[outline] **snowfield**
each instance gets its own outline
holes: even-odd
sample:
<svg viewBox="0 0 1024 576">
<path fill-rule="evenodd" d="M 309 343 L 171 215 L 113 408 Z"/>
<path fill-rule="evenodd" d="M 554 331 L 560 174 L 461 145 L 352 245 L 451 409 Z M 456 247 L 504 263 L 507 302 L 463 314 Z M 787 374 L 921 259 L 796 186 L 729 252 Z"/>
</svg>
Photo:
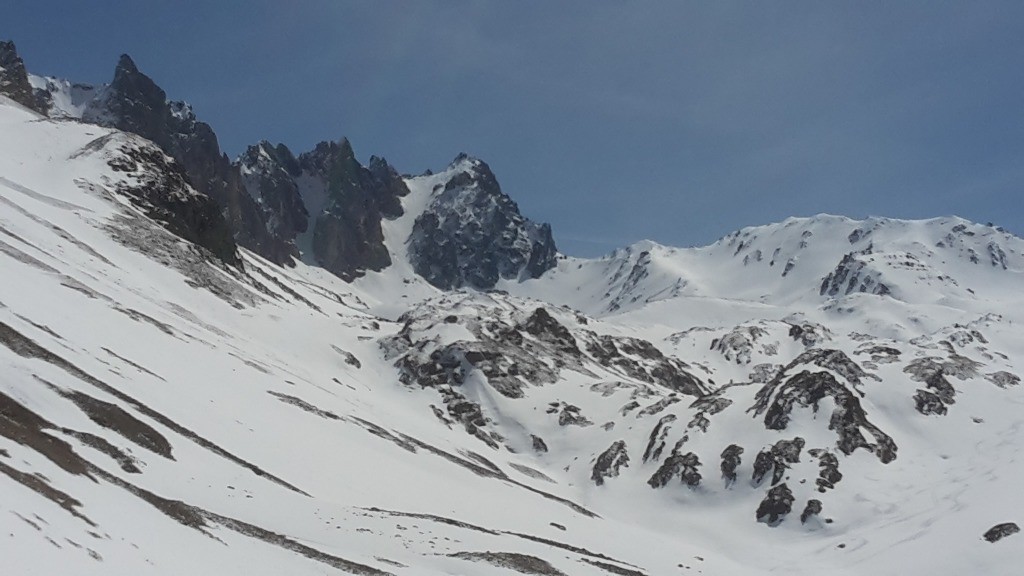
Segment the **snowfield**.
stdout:
<svg viewBox="0 0 1024 576">
<path fill-rule="evenodd" d="M 147 169 L 114 170 L 126 150 L 151 150 L 143 139 L 76 120 L 47 119 L 0 96 L 0 507 L 5 574 L 679 575 L 1018 574 L 1024 558 L 1024 537 L 982 538 L 996 524 L 1024 521 L 1024 387 L 1020 386 L 1024 345 L 1024 241 L 1004 231 L 952 217 L 918 221 L 818 216 L 740 230 L 707 247 L 680 249 L 644 242 L 589 261 L 560 255 L 558 266 L 537 280 L 502 280 L 496 291 L 439 291 L 415 274 L 406 254 L 414 220 L 464 166 L 409 180 L 403 216 L 383 223 L 392 266 L 347 283 L 306 262 L 282 269 L 243 249 L 240 266 L 225 264 L 168 231 L 130 196 Z M 81 113 L 85 96 L 66 87 L 68 115 Z"/>
</svg>

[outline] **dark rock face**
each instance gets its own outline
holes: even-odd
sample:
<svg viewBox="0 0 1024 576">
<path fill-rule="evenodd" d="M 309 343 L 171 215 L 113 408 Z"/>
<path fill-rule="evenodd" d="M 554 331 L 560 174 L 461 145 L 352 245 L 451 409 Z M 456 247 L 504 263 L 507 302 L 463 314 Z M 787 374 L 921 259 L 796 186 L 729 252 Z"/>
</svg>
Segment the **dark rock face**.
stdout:
<svg viewBox="0 0 1024 576">
<path fill-rule="evenodd" d="M 812 349 L 802 354 L 776 374 L 774 378 L 757 393 L 755 405 L 748 409 L 757 415 L 765 414 L 764 422 L 767 429 L 784 430 L 788 425 L 793 408 L 797 406 L 808 407 L 817 412 L 820 401 L 826 397 L 833 398 L 835 407 L 829 421 L 829 428 L 838 435 L 837 446 L 847 456 L 858 448 L 864 448 L 874 453 L 885 464 L 895 459 L 897 447 L 892 438 L 868 420 L 866 412 L 860 404 L 858 394 L 863 378 L 874 378 L 863 370 L 844 353 L 838 350 Z M 829 370 L 812 372 L 806 369 L 792 376 L 787 375 L 799 366 L 804 366 L 809 364 Z M 861 430 L 868 430 L 875 442 L 868 442 Z M 837 380 L 836 374 L 848 383 L 849 387 Z"/>
<path fill-rule="evenodd" d="M 848 253 L 842 259 L 835 269 L 823 279 L 820 289 L 820 295 L 833 297 L 847 295 L 857 292 L 879 295 L 891 295 L 891 289 L 885 284 L 881 282 L 873 275 L 865 262 L 857 258 L 858 253 Z"/>
<path fill-rule="evenodd" d="M 756 517 L 758 521 L 774 526 L 780 523 L 784 517 L 792 511 L 792 504 L 795 499 L 791 491 L 784 482 L 770 489 L 756 511 Z"/>
<path fill-rule="evenodd" d="M 127 197 L 150 217 L 160 222 L 175 235 L 206 249 L 224 263 L 241 267 L 235 243 L 219 209 L 209 197 L 195 192 L 189 186 L 185 172 L 176 162 L 151 144 L 143 141 L 122 143 L 118 148 L 120 155 L 110 160 L 109 164 L 113 170 L 133 176 L 133 183 L 120 186 L 118 191 Z"/>
<path fill-rule="evenodd" d="M 140 72 L 130 57 L 122 55 L 115 70 L 114 79 L 106 93 L 105 114 L 99 117 L 101 123 L 142 136 L 154 142 L 177 161 L 184 169 L 189 181 L 196 190 L 210 197 L 221 207 L 225 219 L 237 242 L 276 263 L 288 262 L 294 249 L 287 240 L 273 235 L 268 229 L 266 219 L 256 202 L 244 189 L 239 171 L 220 150 L 216 136 L 209 125 L 198 120 L 187 105 L 182 102 L 168 102 L 165 92 L 147 76 Z"/>
<path fill-rule="evenodd" d="M 538 453 L 548 453 L 548 448 L 546 444 L 543 439 L 535 435 L 531 435 L 531 440 L 534 451 Z"/>
<path fill-rule="evenodd" d="M 28 75 L 23 61 L 17 52 L 14 43 L 10 41 L 0 41 L 0 94 L 8 97 L 22 105 L 40 113 L 45 114 L 47 106 L 34 92 L 29 82 Z"/>
<path fill-rule="evenodd" d="M 844 476 L 839 471 L 838 459 L 835 454 L 823 449 L 810 449 L 808 454 L 819 459 L 819 476 L 815 482 L 819 492 L 824 493 L 829 489 L 833 489 Z"/>
<path fill-rule="evenodd" d="M 615 337 L 601 335 L 587 343 L 586 349 L 601 365 L 619 368 L 630 377 L 664 386 L 674 391 L 693 396 L 703 396 L 709 392 L 706 386 L 688 371 L 689 365 L 675 358 L 667 357 L 648 341 L 625 337 Z"/>
<path fill-rule="evenodd" d="M 306 231 L 309 223 L 309 215 L 304 204 L 295 180 L 301 173 L 297 159 L 283 143 L 273 147 L 269 142 L 264 141 L 254 146 L 250 146 L 238 161 L 243 177 L 243 184 L 248 194 L 256 200 L 269 232 L 293 249 L 291 255 L 296 258 L 299 254 L 293 243 L 296 236 Z"/>
<path fill-rule="evenodd" d="M 737 364 L 750 364 L 752 354 L 755 350 L 755 344 L 768 333 L 765 329 L 758 326 L 740 326 L 719 338 L 715 338 L 711 344 L 711 349 L 719 352 L 728 360 L 733 361 Z M 770 346 L 766 348 L 762 346 L 762 349 L 771 350 Z"/>
<path fill-rule="evenodd" d="M 322 142 L 311 151 L 298 156 L 298 165 L 302 172 L 322 182 L 325 186 L 322 212 L 310 215 L 314 221 L 312 252 L 317 263 L 329 271 L 347 281 L 360 277 L 368 270 L 379 271 L 390 265 L 391 260 L 384 243 L 381 221 L 384 217 L 394 218 L 402 214 L 400 198 L 408 193 L 408 189 L 395 170 L 383 160 L 378 158 L 371 160 L 371 170 L 358 163 L 349 140 L 343 139 L 338 143 Z"/>
<path fill-rule="evenodd" d="M 604 484 L 606 478 L 617 477 L 621 467 L 628 467 L 629 463 L 629 458 L 625 443 L 622 439 L 615 442 L 597 458 L 592 471 L 592 480 L 599 486 Z"/>
<path fill-rule="evenodd" d="M 796 437 L 791 440 L 780 440 L 768 450 L 761 450 L 755 460 L 752 480 L 754 484 L 759 484 L 770 470 L 772 473 L 772 485 L 779 484 L 790 464 L 799 463 L 799 456 L 805 444 L 804 438 Z"/>
<path fill-rule="evenodd" d="M 941 416 L 947 413 L 947 408 L 939 396 L 929 391 L 922 389 L 918 389 L 913 397 L 915 404 L 915 409 L 920 413 L 924 415 L 937 415 Z"/>
<path fill-rule="evenodd" d="M 426 211 L 415 221 L 409 241 L 409 256 L 415 271 L 433 285 L 442 289 L 452 289 L 466 286 L 478 289 L 490 289 L 501 279 L 521 279 L 538 277 L 554 266 L 557 252 L 548 224 L 537 224 L 524 218 L 513 200 L 502 192 L 491 170 L 484 162 L 461 155 L 451 165 L 461 170 L 447 182 Z"/>
<path fill-rule="evenodd" d="M 669 414 L 660 418 L 658 422 L 652 430 L 650 434 L 648 443 L 643 455 L 643 462 L 650 460 L 659 461 L 665 447 L 667 435 L 670 428 L 670 424 L 678 419 L 677 415 Z"/>
<path fill-rule="evenodd" d="M 647 482 L 653 488 L 662 488 L 674 477 L 678 477 L 682 483 L 690 487 L 698 486 L 702 478 L 699 469 L 701 463 L 697 455 L 692 452 L 681 454 L 680 449 L 686 439 L 685 435 L 674 447 L 671 454 Z"/>
<path fill-rule="evenodd" d="M 727 486 L 735 483 L 737 476 L 736 469 L 741 462 L 741 455 L 745 449 L 735 444 L 730 444 L 721 454 L 722 461 L 721 466 L 722 476 L 726 481 Z"/>
<path fill-rule="evenodd" d="M 536 337 L 554 345 L 559 351 L 576 356 L 581 354 L 576 341 L 569 330 L 552 317 L 545 308 L 539 306 L 521 327 L 522 330 Z"/>
<path fill-rule="evenodd" d="M 832 336 L 830 331 L 826 327 L 819 324 L 806 322 L 798 324 L 790 324 L 789 336 L 803 345 L 808 348 L 816 347 L 823 342 L 832 340 Z"/>
<path fill-rule="evenodd" d="M 371 155 L 367 168 L 374 181 L 376 189 L 376 197 L 381 214 L 387 218 L 397 218 L 403 215 L 404 211 L 401 205 L 400 198 L 406 196 L 409 192 L 405 182 L 394 167 L 383 158 Z"/>
<path fill-rule="evenodd" d="M 956 390 L 946 376 L 962 379 L 976 377 L 981 364 L 951 351 L 946 361 L 936 357 L 918 358 L 912 361 L 904 368 L 904 372 L 911 375 L 912 379 L 925 383 L 927 389 L 918 389 L 914 396 L 916 410 L 924 415 L 945 415 L 948 411 L 948 407 L 955 403 Z"/>
<path fill-rule="evenodd" d="M 561 402 L 554 402 L 548 405 L 547 414 L 558 414 L 558 424 L 561 426 L 574 426 L 585 427 L 594 424 L 591 420 L 582 415 L 579 407 L 574 405 Z"/>
<path fill-rule="evenodd" d="M 989 529 L 983 536 L 987 541 L 993 543 L 998 541 L 1005 537 L 1018 533 L 1020 530 L 1019 526 L 1015 523 L 1010 522 L 996 525 Z"/>
<path fill-rule="evenodd" d="M 706 384 L 684 369 L 685 364 L 662 354 L 649 342 L 637 339 L 602 335 L 587 329 L 576 315 L 545 308 L 517 309 L 512 305 L 501 310 L 478 302 L 478 294 L 453 294 L 421 305 L 401 317 L 402 327 L 397 334 L 380 341 L 386 356 L 398 369 L 401 383 L 435 389 L 441 393 L 451 415 L 451 401 L 463 386 L 485 386 L 509 399 L 523 398 L 528 387 L 549 385 L 557 382 L 561 373 L 567 370 L 597 378 L 598 371 L 612 372 L 612 376 L 632 381 L 627 385 L 637 390 L 647 390 L 654 386 L 671 388 L 667 396 L 638 411 L 637 418 L 651 415 L 680 400 L 681 393 L 702 396 L 707 393 Z M 545 411 L 562 426 L 588 427 L 594 424 L 577 406 L 561 401 L 551 401 Z M 462 325 L 474 337 L 451 342 L 438 342 L 434 332 L 436 325 Z M 467 430 L 479 437 L 480 423 L 471 420 Z M 655 449 L 660 456 L 661 449 L 649 446 L 644 455 L 645 462 Z M 639 402 L 634 401 L 626 412 L 640 407 Z M 662 418 L 662 425 L 677 417 Z M 501 299 L 502 295 L 494 294 L 487 299 Z M 462 418 L 453 416 L 453 421 L 464 422 Z"/>
<path fill-rule="evenodd" d="M 807 523 L 811 518 L 820 514 L 823 508 L 821 500 L 813 499 L 809 499 L 801 515 L 801 523 Z"/>
</svg>

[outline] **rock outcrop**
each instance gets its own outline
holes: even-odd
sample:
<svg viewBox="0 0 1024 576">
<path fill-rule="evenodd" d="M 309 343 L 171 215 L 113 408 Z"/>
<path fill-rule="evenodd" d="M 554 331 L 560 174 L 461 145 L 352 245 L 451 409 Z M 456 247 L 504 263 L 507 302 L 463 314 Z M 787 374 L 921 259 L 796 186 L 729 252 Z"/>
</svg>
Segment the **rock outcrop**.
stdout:
<svg viewBox="0 0 1024 576">
<path fill-rule="evenodd" d="M 0 94 L 8 97 L 22 105 L 40 113 L 45 113 L 46 108 L 45 103 L 36 94 L 31 86 L 23 60 L 18 54 L 14 43 L 10 41 L 0 41 Z"/>
<path fill-rule="evenodd" d="M 118 187 L 118 191 L 150 217 L 160 222 L 174 234 L 207 250 L 224 263 L 240 268 L 241 262 L 237 253 L 237 247 L 218 207 L 209 197 L 198 193 L 189 185 L 186 174 L 180 165 L 155 146 L 144 140 L 114 133 L 115 138 L 103 138 L 94 145 L 115 148 L 107 152 L 113 154 L 107 164 L 115 171 L 124 174 L 130 178 Z"/>
<path fill-rule="evenodd" d="M 756 517 L 759 522 L 763 522 L 773 526 L 779 524 L 783 519 L 787 515 L 792 511 L 792 505 L 795 499 L 792 492 L 786 484 L 782 483 L 770 489 L 760 504 L 756 512 Z"/>
<path fill-rule="evenodd" d="M 409 256 L 415 271 L 433 285 L 442 289 L 452 289 L 465 286 L 480 289 L 490 289 L 501 279 L 537 278 L 555 265 L 557 250 L 548 224 L 537 224 L 523 217 L 514 201 L 501 191 L 499 184 L 487 164 L 480 160 L 460 154 L 448 169 L 455 174 L 445 183 L 424 213 L 416 219 L 409 241 Z"/>
<path fill-rule="evenodd" d="M 295 180 L 301 173 L 298 161 L 289 149 L 284 144 L 272 145 L 267 141 L 263 141 L 248 148 L 238 160 L 246 191 L 256 202 L 259 207 L 270 233 L 293 248 L 290 256 L 299 257 L 298 250 L 294 243 L 295 237 L 307 231 L 309 224 L 309 214 L 300 194 L 299 187 Z"/>
<path fill-rule="evenodd" d="M 288 240 L 274 235 L 268 228 L 266 219 L 255 201 L 244 189 L 240 172 L 221 151 L 216 135 L 209 125 L 198 120 L 186 102 L 168 102 L 166 94 L 151 78 L 141 72 L 128 55 L 122 55 L 116 67 L 113 82 L 104 93 L 106 113 L 98 116 L 101 123 L 139 135 L 156 143 L 183 167 L 190 183 L 198 191 L 210 197 L 220 206 L 237 242 L 276 263 L 287 262 L 294 251 Z"/>
<path fill-rule="evenodd" d="M 620 440 L 615 442 L 597 458 L 593 467 L 591 479 L 599 486 L 603 485 L 606 478 L 617 477 L 621 468 L 629 466 L 629 458 L 625 442 L 626 441 Z"/>
<path fill-rule="evenodd" d="M 998 524 L 989 529 L 983 536 L 985 540 L 992 543 L 996 542 L 1006 537 L 1020 532 L 1020 527 L 1015 523 L 1009 522 L 1007 523 Z"/>
<path fill-rule="evenodd" d="M 837 446 L 846 456 L 861 447 L 874 453 L 885 464 L 895 459 L 897 447 L 892 438 L 868 420 L 867 415 L 859 400 L 859 394 L 864 378 L 878 378 L 867 373 L 844 353 L 838 350 L 812 349 L 800 355 L 777 373 L 775 377 L 756 394 L 757 402 L 749 410 L 757 415 L 764 414 L 765 427 L 772 430 L 785 430 L 790 420 L 793 409 L 798 406 L 807 407 L 817 411 L 820 401 L 829 396 L 835 405 L 829 421 L 829 428 L 837 434 Z M 868 442 L 862 430 L 868 431 L 875 442 Z M 797 368 L 805 368 L 798 373 L 791 375 Z"/>
<path fill-rule="evenodd" d="M 375 158 L 371 162 L 372 170 L 361 165 L 356 158 L 350 142 L 344 138 L 339 142 L 321 142 L 313 150 L 298 156 L 298 164 L 302 177 L 315 183 L 303 191 L 305 204 L 309 208 L 313 226 L 310 248 L 315 262 L 341 278 L 350 281 L 363 275 L 367 270 L 380 271 L 391 264 L 391 258 L 385 245 L 381 224 L 382 218 L 395 218 L 402 214 L 400 197 L 408 193 L 408 189 L 395 170 L 383 160 Z"/>
</svg>

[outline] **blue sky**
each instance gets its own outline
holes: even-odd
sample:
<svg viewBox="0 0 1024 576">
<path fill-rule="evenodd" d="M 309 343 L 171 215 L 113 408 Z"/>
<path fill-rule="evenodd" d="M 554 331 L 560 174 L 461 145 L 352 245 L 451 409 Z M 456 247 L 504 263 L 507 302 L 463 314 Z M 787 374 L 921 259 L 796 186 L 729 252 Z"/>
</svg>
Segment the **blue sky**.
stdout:
<svg viewBox="0 0 1024 576">
<path fill-rule="evenodd" d="M 14 39 L 30 71 L 90 83 L 109 82 L 118 56 L 126 52 L 175 99 L 185 99 L 217 131 L 223 148 L 233 156 L 261 138 L 283 143 L 300 153 L 322 140 L 349 136 L 360 158 L 383 154 L 404 173 L 442 168 L 462 150 L 486 160 L 527 217 L 552 223 L 558 245 L 569 254 L 594 255 L 646 237 L 670 245 L 703 245 L 737 228 L 823 212 L 859 217 L 871 215 L 919 218 L 956 214 L 1024 234 L 1024 2 L 816 2 L 461 1 L 207 1 L 203 2 L 7 0 L 0 23 L 0 38 Z"/>
</svg>

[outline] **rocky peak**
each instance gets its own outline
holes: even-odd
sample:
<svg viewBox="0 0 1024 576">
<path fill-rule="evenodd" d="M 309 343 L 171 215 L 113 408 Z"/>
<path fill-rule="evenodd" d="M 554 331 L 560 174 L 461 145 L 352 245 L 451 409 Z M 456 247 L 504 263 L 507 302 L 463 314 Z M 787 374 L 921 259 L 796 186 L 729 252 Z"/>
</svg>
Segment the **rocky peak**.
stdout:
<svg viewBox="0 0 1024 576">
<path fill-rule="evenodd" d="M 18 54 L 15 45 L 12 41 L 0 41 L 0 94 L 8 97 L 22 105 L 41 113 L 45 113 L 46 107 L 41 100 L 37 98 L 29 81 L 28 75 L 22 59 Z"/>
<path fill-rule="evenodd" d="M 296 158 L 284 144 L 275 146 L 264 140 L 258 144 L 249 147 L 236 162 L 241 171 L 244 188 L 249 196 L 257 203 L 266 222 L 268 231 L 293 248 L 291 255 L 298 257 L 298 250 L 294 244 L 296 236 L 307 231 L 308 227 L 309 215 L 295 179 L 301 172 Z"/>
<path fill-rule="evenodd" d="M 435 196 L 426 211 L 416 219 L 409 241 L 410 258 L 417 273 L 439 288 L 450 289 L 467 286 L 479 289 L 491 289 L 501 279 L 517 279 L 536 278 L 554 266 L 557 252 L 549 224 L 537 224 L 523 217 L 516 203 L 502 191 L 492 171 L 486 163 L 461 153 L 448 168 L 449 178 L 435 192 Z"/>
<path fill-rule="evenodd" d="M 156 143 L 183 166 L 191 184 L 199 191 L 211 197 L 221 208 L 237 242 L 276 263 L 289 263 L 296 251 L 287 227 L 280 228 L 273 224 L 276 215 L 260 206 L 254 197 L 246 192 L 238 166 L 233 165 L 221 151 L 216 135 L 209 125 L 197 119 L 189 106 L 182 102 L 168 102 L 166 94 L 153 80 L 140 71 L 129 55 L 122 55 L 115 69 L 114 78 L 106 95 L 107 123 L 119 129 L 140 135 Z"/>
<path fill-rule="evenodd" d="M 364 167 L 356 158 L 352 145 L 346 137 L 337 142 L 321 142 L 313 150 L 297 157 L 297 168 L 304 177 L 317 184 L 304 192 L 306 203 L 315 211 L 311 250 L 315 261 L 329 271 L 346 280 L 352 280 L 361 276 L 368 270 L 379 271 L 392 263 L 385 245 L 381 225 L 382 218 L 395 218 L 402 214 L 400 198 L 409 192 L 395 169 L 382 159 L 376 158 L 371 161 L 371 168 Z"/>
</svg>

